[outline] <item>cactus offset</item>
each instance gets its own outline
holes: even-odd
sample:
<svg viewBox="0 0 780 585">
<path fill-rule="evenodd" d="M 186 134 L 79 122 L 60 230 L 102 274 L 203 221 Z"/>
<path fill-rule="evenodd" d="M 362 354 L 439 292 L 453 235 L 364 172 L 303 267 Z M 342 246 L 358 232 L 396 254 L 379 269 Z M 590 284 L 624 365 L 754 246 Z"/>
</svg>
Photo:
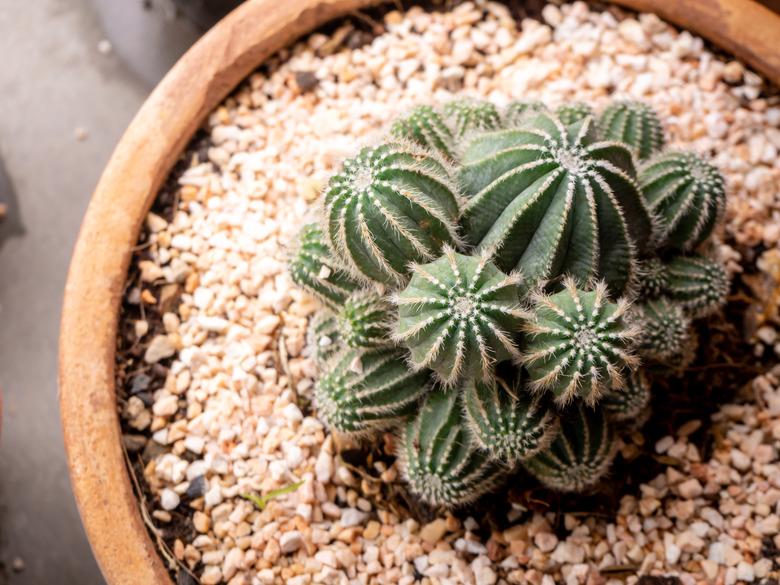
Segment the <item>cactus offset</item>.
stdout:
<svg viewBox="0 0 780 585">
<path fill-rule="evenodd" d="M 665 141 L 663 127 L 657 114 L 649 105 L 638 101 L 618 101 L 607 107 L 599 119 L 599 124 L 602 135 L 607 139 L 620 141 L 629 145 L 640 160 L 646 159 L 660 151 L 663 147 Z"/>
<path fill-rule="evenodd" d="M 730 287 L 729 278 L 722 264 L 704 256 L 693 255 L 691 256 L 677 256 L 670 261 L 666 269 L 668 280 L 666 291 L 670 298 L 680 304 L 695 318 L 708 315 L 724 304 Z"/>
<path fill-rule="evenodd" d="M 335 315 L 329 311 L 320 311 L 313 316 L 309 323 L 307 331 L 307 345 L 312 348 L 314 360 L 319 368 L 323 368 L 329 359 L 343 347 L 343 344 L 339 338 L 339 333 L 337 320 Z"/>
<path fill-rule="evenodd" d="M 391 321 L 390 317 L 391 311 L 389 302 L 385 297 L 372 290 L 366 290 L 354 293 L 348 297 L 337 315 L 339 338 L 348 346 L 354 348 L 378 348 L 393 345 L 390 336 Z"/>
<path fill-rule="evenodd" d="M 617 422 L 640 422 L 639 427 L 649 413 L 649 405 L 651 397 L 649 380 L 642 373 L 637 371 L 627 378 L 626 384 L 619 390 L 612 390 L 605 395 L 599 405 L 611 419 Z"/>
<path fill-rule="evenodd" d="M 399 350 L 391 349 L 369 352 L 347 349 L 332 357 L 328 362 L 315 390 L 315 400 L 318 414 L 330 428 L 345 434 L 361 435 L 394 427 L 406 416 L 417 410 L 418 403 L 428 389 L 428 372 L 412 372 L 404 364 L 403 355 Z"/>
<path fill-rule="evenodd" d="M 301 231 L 298 236 L 292 253 L 288 262 L 289 271 L 293 281 L 299 286 L 318 298 L 329 307 L 334 308 L 342 304 L 348 295 L 357 290 L 358 284 L 333 256 L 325 243 L 320 227 L 314 224 L 307 224 Z"/>
<path fill-rule="evenodd" d="M 445 168 L 435 158 L 413 147 L 390 143 L 363 149 L 356 157 L 345 162 L 341 171 L 332 177 L 325 192 L 325 232 L 330 244 L 351 271 L 365 280 L 394 285 L 405 283 L 409 263 L 429 261 L 437 257 L 443 244 L 457 242 L 455 219 L 458 213 L 458 200 Z"/>
<path fill-rule="evenodd" d="M 538 101 L 528 100 L 511 101 L 508 106 L 504 109 L 502 116 L 502 126 L 505 128 L 514 128 L 518 127 L 537 114 L 543 112 L 547 111 L 546 105 Z"/>
<path fill-rule="evenodd" d="M 548 447 L 535 456 L 523 462 L 523 467 L 548 487 L 565 492 L 582 492 L 593 485 L 602 478 L 609 468 L 615 455 L 617 446 L 612 428 L 602 410 L 593 410 L 580 405 L 562 418 L 560 430 L 556 437 Z"/>
<path fill-rule="evenodd" d="M 459 398 L 456 393 L 438 389 L 428 395 L 418 414 L 406 423 L 398 449 L 402 472 L 412 492 L 428 504 L 452 507 L 468 504 L 497 485 L 505 472 L 503 467 L 493 462 L 473 445 L 464 421 Z"/>
<path fill-rule="evenodd" d="M 599 283 L 592 292 L 580 290 L 571 279 L 566 279 L 564 290 L 552 295 L 537 293 L 532 296 L 533 305 L 531 320 L 523 326 L 528 335 L 522 360 L 530 374 L 532 388 L 552 392 L 558 404 L 566 404 L 576 397 L 592 405 L 611 387 L 621 388 L 625 381 L 626 370 L 636 368 L 638 360 L 631 350 L 639 335 L 637 329 L 626 322 L 626 312 L 630 304 L 622 298 L 616 304 L 608 300 L 605 284 Z"/>
<path fill-rule="evenodd" d="M 640 298 L 655 298 L 660 296 L 666 292 L 669 281 L 666 265 L 658 258 L 653 257 L 640 263 L 638 281 Z"/>
<path fill-rule="evenodd" d="M 444 121 L 443 117 L 432 107 L 428 105 L 421 105 L 414 108 L 405 115 L 395 121 L 391 128 L 391 133 L 394 137 L 411 141 L 423 147 L 439 153 L 443 157 L 448 160 L 454 159 L 453 135 Z"/>
<path fill-rule="evenodd" d="M 568 126 L 584 119 L 585 118 L 593 115 L 593 109 L 588 105 L 581 102 L 574 102 L 561 105 L 555 110 L 555 114 L 558 116 L 562 123 Z"/>
<path fill-rule="evenodd" d="M 651 233 L 650 217 L 637 188 L 631 153 L 625 145 L 598 141 L 592 116 L 567 127 L 555 115 L 539 114 L 521 128 L 487 133 L 472 140 L 465 151 L 459 178 L 465 194 L 470 198 L 463 208 L 461 222 L 466 239 L 479 250 L 491 253 L 497 266 L 506 272 L 518 268 L 533 282 L 569 273 L 583 284 L 595 279 L 604 279 L 613 293 L 623 294 L 636 272 L 638 256 L 647 246 Z"/>
<path fill-rule="evenodd" d="M 641 331 L 641 338 L 639 349 L 641 355 L 661 363 L 679 360 L 687 352 L 691 341 L 690 320 L 686 315 L 681 305 L 672 302 L 664 297 L 637 306 L 638 321 Z"/>
<path fill-rule="evenodd" d="M 557 420 L 551 410 L 546 407 L 538 397 L 534 397 L 523 383 L 522 375 L 519 371 L 512 387 L 500 378 L 486 382 L 471 380 L 467 382 L 463 391 L 463 397 L 467 424 L 476 443 L 495 460 L 511 465 L 529 457 L 548 445 L 557 431 Z"/>
<path fill-rule="evenodd" d="M 518 275 L 504 275 L 484 256 L 472 257 L 461 255 L 446 247 L 443 257 L 429 264 L 416 265 L 409 285 L 395 297 L 399 316 L 394 339 L 408 347 L 411 353 L 410 361 L 414 368 L 431 368 L 445 384 L 451 385 L 466 375 L 487 378 L 491 376 L 494 363 L 519 355 L 513 336 L 518 327 L 523 314 L 519 309 L 518 286 L 520 282 Z"/>
<path fill-rule="evenodd" d="M 656 245 L 681 250 L 692 250 L 707 239 L 722 217 L 725 209 L 725 182 L 716 168 L 694 153 L 686 152 L 671 152 L 662 154 L 651 160 L 641 168 L 639 176 L 641 191 L 656 221 Z"/>
<path fill-rule="evenodd" d="M 497 129 L 501 127 L 501 119 L 497 110 L 493 104 L 485 101 L 470 99 L 459 99 L 448 102 L 443 109 L 444 115 L 449 121 L 453 133 L 458 139 L 475 132 Z"/>
</svg>

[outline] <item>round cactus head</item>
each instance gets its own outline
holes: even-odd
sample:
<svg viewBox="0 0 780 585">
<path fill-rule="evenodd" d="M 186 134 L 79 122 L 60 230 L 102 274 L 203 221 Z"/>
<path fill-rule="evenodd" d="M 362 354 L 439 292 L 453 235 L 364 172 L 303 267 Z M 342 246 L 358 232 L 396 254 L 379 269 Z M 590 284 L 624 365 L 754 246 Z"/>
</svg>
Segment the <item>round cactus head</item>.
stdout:
<svg viewBox="0 0 780 585">
<path fill-rule="evenodd" d="M 602 135 L 607 139 L 619 141 L 630 145 L 639 160 L 644 160 L 660 151 L 663 147 L 665 141 L 663 127 L 657 114 L 648 104 L 638 101 L 616 101 L 606 108 L 599 119 L 599 124 Z"/>
<path fill-rule="evenodd" d="M 457 138 L 461 138 L 471 133 L 496 129 L 501 126 L 501 120 L 498 111 L 492 103 L 484 101 L 471 99 L 458 99 L 446 103 L 443 109 L 444 115 L 450 122 L 453 133 Z"/>
<path fill-rule="evenodd" d="M 394 338 L 409 348 L 412 367 L 433 369 L 444 384 L 451 385 L 468 374 L 483 378 L 491 377 L 494 363 L 519 355 L 513 336 L 523 315 L 519 308 L 519 276 L 502 274 L 485 256 L 463 256 L 446 247 L 444 256 L 429 264 L 415 266 L 408 287 L 395 296 L 399 317 Z"/>
<path fill-rule="evenodd" d="M 328 361 L 315 389 L 315 399 L 318 415 L 332 430 L 351 435 L 363 435 L 390 428 L 400 423 L 404 417 L 416 411 L 420 400 L 427 390 L 428 376 L 427 372 L 412 372 L 405 365 L 401 350 L 391 349 L 369 352 L 347 349 L 334 356 Z"/>
<path fill-rule="evenodd" d="M 623 299 L 612 303 L 608 298 L 605 284 L 600 283 L 591 291 L 580 290 L 571 279 L 566 279 L 564 291 L 549 295 L 537 293 L 532 296 L 533 307 L 530 313 L 531 317 L 524 327 L 528 334 L 522 359 L 530 375 L 531 387 L 537 390 L 552 392 L 558 403 L 565 404 L 577 397 L 592 405 L 611 387 L 621 388 L 625 382 L 626 370 L 636 367 L 638 361 L 632 350 L 639 336 L 637 329 L 625 321 L 629 303 Z"/>
<path fill-rule="evenodd" d="M 648 358 L 664 364 L 675 362 L 688 351 L 691 339 L 691 323 L 682 306 L 662 297 L 637 306 L 637 318 L 641 333 L 639 348 L 641 355 Z"/>
<path fill-rule="evenodd" d="M 493 462 L 473 445 L 464 421 L 458 394 L 437 389 L 428 394 L 418 414 L 406 423 L 400 442 L 398 454 L 402 472 L 406 479 L 412 492 L 428 504 L 436 506 L 456 507 L 468 504 L 496 486 L 504 473 L 504 468 Z"/>
<path fill-rule="evenodd" d="M 605 395 L 598 406 L 604 409 L 609 418 L 617 422 L 629 422 L 644 421 L 649 413 L 651 395 L 649 382 L 643 372 L 637 371 L 629 376 L 623 388 L 619 390 L 612 390 Z"/>
<path fill-rule="evenodd" d="M 655 219 L 655 237 L 658 246 L 681 250 L 692 250 L 707 239 L 722 217 L 725 207 L 725 182 L 716 168 L 694 153 L 686 152 L 669 152 L 656 157 L 642 167 L 639 177 L 642 193 Z"/>
<path fill-rule="evenodd" d="M 441 115 L 430 105 L 419 105 L 395 121 L 391 128 L 391 134 L 396 138 L 413 142 L 420 146 L 438 153 L 447 160 L 454 160 L 453 138 L 452 134 Z"/>
<path fill-rule="evenodd" d="M 613 293 L 623 294 L 636 272 L 638 255 L 645 249 L 651 234 L 650 217 L 637 188 L 632 156 L 624 144 L 597 142 L 592 116 L 567 127 L 555 115 L 539 114 L 520 128 L 487 133 L 473 139 L 466 148 L 459 177 L 464 193 L 470 198 L 463 208 L 461 222 L 465 238 L 479 250 L 489 252 L 500 269 L 507 271 L 519 268 L 532 283 L 568 273 L 582 282 L 604 279 Z"/>
<path fill-rule="evenodd" d="M 617 444 L 612 427 L 601 409 L 594 410 L 580 404 L 562 417 L 559 432 L 550 445 L 535 456 L 523 462 L 523 466 L 542 483 L 555 490 L 566 492 L 581 492 L 592 486 L 601 479 L 608 470 L 615 456 Z"/>
<path fill-rule="evenodd" d="M 352 294 L 345 301 L 337 316 L 337 320 L 340 339 L 348 346 L 354 348 L 378 348 L 392 345 L 390 334 L 391 322 L 390 324 L 391 306 L 385 297 L 371 290 L 363 290 Z"/>
<path fill-rule="evenodd" d="M 330 245 L 353 273 L 366 280 L 399 286 L 406 281 L 409 263 L 430 261 L 439 255 L 442 245 L 457 242 L 455 219 L 458 214 L 458 201 L 446 170 L 440 162 L 415 147 L 390 143 L 362 149 L 358 156 L 345 162 L 340 172 L 331 177 L 325 193 L 325 232 Z"/>
<path fill-rule="evenodd" d="M 319 368 L 323 368 L 329 359 L 343 347 L 343 344 L 339 338 L 339 331 L 336 316 L 329 311 L 319 311 L 312 318 L 308 324 L 307 333 L 307 344 L 312 350 L 315 362 Z"/>
<path fill-rule="evenodd" d="M 317 224 L 308 224 L 303 227 L 296 240 L 291 254 L 288 261 L 288 269 L 293 282 L 311 294 L 320 299 L 323 303 L 332 308 L 340 306 L 348 296 L 358 288 L 358 284 L 332 254 L 325 243 L 322 231 Z"/>
<path fill-rule="evenodd" d="M 729 278 L 722 264 L 704 256 L 696 255 L 689 256 L 677 256 L 670 261 L 667 267 L 668 280 L 667 291 L 668 296 L 681 305 L 695 318 L 701 317 L 711 313 L 724 304 L 730 287 Z"/>
<path fill-rule="evenodd" d="M 546 107 L 542 102 L 533 100 L 517 100 L 509 103 L 503 112 L 502 117 L 502 126 L 506 128 L 514 128 L 518 127 L 531 118 L 539 113 L 547 111 Z"/>
<path fill-rule="evenodd" d="M 654 257 L 641 262 L 638 277 L 638 286 L 639 298 L 655 298 L 660 296 L 666 292 L 669 281 L 666 265 L 659 259 Z"/>
<path fill-rule="evenodd" d="M 593 109 L 588 105 L 581 102 L 573 102 L 569 103 L 563 104 L 557 108 L 555 112 L 558 117 L 567 126 L 580 121 L 589 116 L 593 116 Z"/>
<path fill-rule="evenodd" d="M 548 445 L 557 431 L 557 419 L 551 410 L 537 397 L 532 395 L 529 388 L 525 384 L 520 369 L 511 384 L 500 378 L 488 381 L 467 380 L 463 392 L 463 398 L 467 423 L 476 444 L 492 458 L 511 466 L 517 462 L 531 456 Z"/>
</svg>

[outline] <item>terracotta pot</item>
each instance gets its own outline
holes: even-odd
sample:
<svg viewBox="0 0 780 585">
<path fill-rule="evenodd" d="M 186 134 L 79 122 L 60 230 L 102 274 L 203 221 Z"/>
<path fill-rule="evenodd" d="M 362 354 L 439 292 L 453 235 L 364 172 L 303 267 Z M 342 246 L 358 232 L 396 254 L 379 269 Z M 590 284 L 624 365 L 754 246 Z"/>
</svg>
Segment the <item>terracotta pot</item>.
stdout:
<svg viewBox="0 0 780 585">
<path fill-rule="evenodd" d="M 123 136 L 101 178 L 86 213 L 73 256 L 65 292 L 60 341 L 60 397 L 62 422 L 73 488 L 91 547 L 109 585 L 172 583 L 143 522 L 124 462 L 115 393 L 114 362 L 119 309 L 129 262 L 145 216 L 170 169 L 208 113 L 268 56 L 328 21 L 373 4 L 378 0 L 250 0 L 228 15 L 187 52 L 151 94 Z M 662 18 L 704 36 L 757 69 L 774 82 L 780 83 L 780 17 L 759 3 L 749 0 L 688 0 L 674 3 L 667 0 L 615 0 L 618 4 L 659 14 Z"/>
</svg>

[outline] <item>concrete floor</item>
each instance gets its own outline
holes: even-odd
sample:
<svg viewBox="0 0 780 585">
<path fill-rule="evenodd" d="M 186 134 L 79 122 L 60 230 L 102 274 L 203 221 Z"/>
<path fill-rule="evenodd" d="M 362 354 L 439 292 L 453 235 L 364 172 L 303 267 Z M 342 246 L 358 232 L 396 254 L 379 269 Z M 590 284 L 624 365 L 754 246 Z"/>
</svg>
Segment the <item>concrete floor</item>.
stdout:
<svg viewBox="0 0 780 585">
<path fill-rule="evenodd" d="M 57 341 L 61 299 L 69 258 L 86 204 L 112 149 L 152 86 L 202 31 L 185 19 L 172 17 L 172 0 L 0 0 L 0 134 L 0 201 L 9 205 L 9 216 L 0 225 L 0 385 L 5 399 L 0 444 L 0 585 L 89 585 L 103 583 L 82 529 L 70 488 L 62 441 L 57 398 Z M 111 39 L 113 51 L 105 52 L 105 38 Z"/>
</svg>

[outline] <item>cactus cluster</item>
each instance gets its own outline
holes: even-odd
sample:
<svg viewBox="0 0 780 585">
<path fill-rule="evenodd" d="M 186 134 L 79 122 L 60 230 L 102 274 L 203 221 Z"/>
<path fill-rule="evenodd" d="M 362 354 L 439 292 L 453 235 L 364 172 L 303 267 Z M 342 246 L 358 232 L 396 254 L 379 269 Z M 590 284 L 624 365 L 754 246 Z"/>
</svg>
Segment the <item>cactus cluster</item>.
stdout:
<svg viewBox="0 0 780 585">
<path fill-rule="evenodd" d="M 695 355 L 697 341 L 692 322 L 719 309 L 728 291 L 730 280 L 711 243 L 725 204 L 724 182 L 715 168 L 694 153 L 665 152 L 661 120 L 647 104 L 621 100 L 597 112 L 589 104 L 575 103 L 549 108 L 540 102 L 518 100 L 501 109 L 487 102 L 461 98 L 440 107 L 422 104 L 392 123 L 388 140 L 361 150 L 338 169 L 324 190 L 319 221 L 304 227 L 290 254 L 289 273 L 295 283 L 321 300 L 323 306 L 309 324 L 309 347 L 321 373 L 313 395 L 318 415 L 333 431 L 363 437 L 394 431 L 399 465 L 411 491 L 430 505 L 457 506 L 470 503 L 508 478 L 534 478 L 554 490 L 589 490 L 610 467 L 621 430 L 636 428 L 648 415 L 654 379 L 679 373 Z"/>
</svg>

